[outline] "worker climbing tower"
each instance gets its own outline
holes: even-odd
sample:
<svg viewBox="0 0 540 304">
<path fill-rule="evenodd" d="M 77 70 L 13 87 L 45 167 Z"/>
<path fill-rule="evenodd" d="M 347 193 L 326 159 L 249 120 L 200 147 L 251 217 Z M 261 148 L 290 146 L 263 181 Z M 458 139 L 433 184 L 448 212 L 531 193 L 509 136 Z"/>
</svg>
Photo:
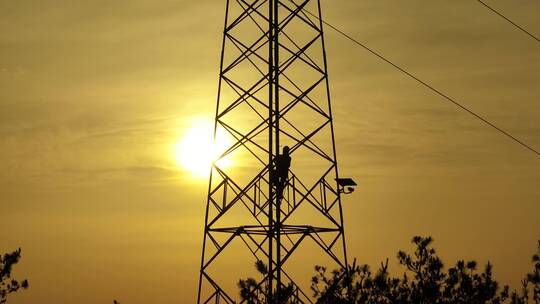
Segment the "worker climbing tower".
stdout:
<svg viewBox="0 0 540 304">
<path fill-rule="evenodd" d="M 230 144 L 212 165 L 207 200 L 197 303 L 242 303 L 237 286 L 238 279 L 251 276 L 259 281 L 251 287 L 253 296 L 261 303 L 312 303 L 307 281 L 300 282 L 297 273 L 313 273 L 313 265 L 323 262 L 330 267 L 343 267 L 347 264 L 341 195 L 352 191 L 353 180 L 339 178 L 337 165 L 320 0 L 226 0 L 226 8 L 221 55 L 219 85 L 215 123 L 215 137 L 225 137 Z M 267 266 L 258 275 L 253 267 L 258 260 Z"/>
</svg>

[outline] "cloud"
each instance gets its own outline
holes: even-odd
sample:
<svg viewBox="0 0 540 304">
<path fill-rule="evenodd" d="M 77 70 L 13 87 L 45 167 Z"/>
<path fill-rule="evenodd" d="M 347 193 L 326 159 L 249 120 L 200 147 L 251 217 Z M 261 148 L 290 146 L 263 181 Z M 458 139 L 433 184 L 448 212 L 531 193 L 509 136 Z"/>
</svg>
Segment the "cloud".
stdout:
<svg viewBox="0 0 540 304">
<path fill-rule="evenodd" d="M 179 172 L 175 169 L 161 166 L 128 166 L 124 167 L 91 168 L 64 168 L 53 172 L 58 174 L 72 177 L 77 176 L 81 176 L 99 179 L 104 178 L 125 177 L 129 177 L 139 179 L 166 180 L 177 176 Z"/>
</svg>

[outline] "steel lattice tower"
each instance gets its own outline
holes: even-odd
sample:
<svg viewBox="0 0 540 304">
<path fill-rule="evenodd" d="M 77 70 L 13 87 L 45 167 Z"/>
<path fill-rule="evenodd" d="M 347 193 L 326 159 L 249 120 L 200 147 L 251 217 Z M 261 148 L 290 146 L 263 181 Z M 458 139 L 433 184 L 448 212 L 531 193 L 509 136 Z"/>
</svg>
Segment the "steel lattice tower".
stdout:
<svg viewBox="0 0 540 304">
<path fill-rule="evenodd" d="M 258 296 L 266 302 L 278 303 L 285 286 L 291 285 L 295 291 L 286 303 L 312 303 L 309 293 L 294 281 L 294 273 L 288 270 L 295 253 L 308 242 L 316 245 L 321 254 L 333 261 L 335 267 L 345 267 L 347 263 L 341 200 L 342 186 L 337 183 L 338 173 L 320 0 L 227 0 L 221 56 L 219 85 L 215 124 L 215 137 L 227 136 L 233 144 L 212 164 L 207 201 L 198 295 L 198 303 L 237 303 L 238 291 L 234 285 L 245 273 L 237 273 L 231 281 L 230 275 L 223 279 L 223 272 L 233 271 L 241 262 L 253 269 L 254 262 L 261 259 L 268 267 L 268 273 L 257 285 Z M 278 197 L 276 186 L 270 176 L 276 158 L 285 146 L 289 146 L 292 162 L 282 197 Z M 232 249 L 234 243 L 247 252 L 250 259 L 236 258 L 231 265 L 224 256 L 229 255 L 237 256 L 241 249 Z M 306 260 L 301 262 L 310 270 L 315 265 Z"/>
</svg>

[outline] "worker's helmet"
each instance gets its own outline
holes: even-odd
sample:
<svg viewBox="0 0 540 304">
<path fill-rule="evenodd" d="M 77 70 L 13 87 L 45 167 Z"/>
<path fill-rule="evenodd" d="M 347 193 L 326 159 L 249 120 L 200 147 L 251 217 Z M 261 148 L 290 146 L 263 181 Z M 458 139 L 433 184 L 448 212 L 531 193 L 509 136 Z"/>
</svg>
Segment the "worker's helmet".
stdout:
<svg viewBox="0 0 540 304">
<path fill-rule="evenodd" d="M 284 146 L 283 150 L 283 154 L 289 154 L 289 152 L 290 148 L 288 146 Z"/>
</svg>

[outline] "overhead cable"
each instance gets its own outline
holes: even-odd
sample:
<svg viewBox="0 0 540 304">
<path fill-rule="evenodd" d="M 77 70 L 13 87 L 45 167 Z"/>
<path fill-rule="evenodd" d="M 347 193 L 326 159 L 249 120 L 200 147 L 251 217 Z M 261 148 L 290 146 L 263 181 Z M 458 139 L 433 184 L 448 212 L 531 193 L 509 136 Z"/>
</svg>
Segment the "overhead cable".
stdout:
<svg viewBox="0 0 540 304">
<path fill-rule="evenodd" d="M 538 42 L 540 42 L 540 39 L 538 38 L 530 32 L 525 29 L 508 18 L 501 13 L 490 6 L 481 0 L 476 0 L 480 3 L 485 7 L 505 20 L 521 31 L 537 41 Z"/>
<path fill-rule="evenodd" d="M 481 121 L 487 125 L 515 142 L 525 148 L 540 156 L 540 153 L 534 148 L 503 129 L 497 126 L 479 114 L 476 113 L 456 100 L 409 72 L 383 56 L 382 55 L 338 28 L 323 20 L 320 21 L 357 45 L 361 47 L 385 62 L 389 64 L 398 70 L 416 81 L 433 92 L 442 97 Z M 308 11 L 305 12 L 318 19 L 319 17 Z"/>
</svg>

